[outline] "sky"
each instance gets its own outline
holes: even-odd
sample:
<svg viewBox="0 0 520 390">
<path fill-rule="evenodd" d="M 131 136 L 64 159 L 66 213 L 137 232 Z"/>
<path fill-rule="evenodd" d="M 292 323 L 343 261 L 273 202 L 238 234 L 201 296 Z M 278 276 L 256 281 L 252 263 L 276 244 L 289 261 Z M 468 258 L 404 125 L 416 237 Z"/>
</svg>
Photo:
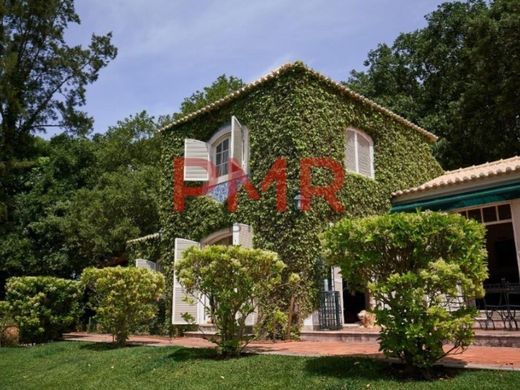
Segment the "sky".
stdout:
<svg viewBox="0 0 520 390">
<path fill-rule="evenodd" d="M 338 81 L 346 80 L 351 69 L 361 70 L 368 52 L 382 42 L 391 43 L 400 32 L 411 32 L 426 25 L 424 16 L 437 8 L 442 0 L 187 0 L 76 0 L 76 10 L 81 19 L 81 25 L 72 25 L 67 31 L 66 39 L 71 43 L 89 44 L 91 34 L 113 33 L 113 42 L 118 49 L 118 57 L 101 71 L 99 79 L 87 88 L 87 105 L 83 108 L 95 119 L 94 132 L 101 133 L 129 115 L 145 110 L 152 115 L 170 114 L 177 111 L 183 99 L 209 85 L 221 74 L 232 75 L 251 82 L 284 63 L 300 60 L 316 70 Z"/>
</svg>

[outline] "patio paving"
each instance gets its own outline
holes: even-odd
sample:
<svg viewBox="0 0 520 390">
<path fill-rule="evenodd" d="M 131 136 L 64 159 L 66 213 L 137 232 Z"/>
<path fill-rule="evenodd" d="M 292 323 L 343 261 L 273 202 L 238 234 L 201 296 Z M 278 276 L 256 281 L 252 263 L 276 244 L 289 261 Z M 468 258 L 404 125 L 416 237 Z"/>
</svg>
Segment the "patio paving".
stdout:
<svg viewBox="0 0 520 390">
<path fill-rule="evenodd" d="M 360 356 L 380 358 L 385 358 L 378 350 L 378 344 L 374 342 L 310 341 L 291 341 L 287 342 L 252 342 L 245 351 L 252 353 L 272 354 L 298 356 Z M 463 353 L 443 358 L 440 364 L 451 367 L 457 367 L 487 369 L 510 370 L 520 371 L 520 348 L 502 347 L 472 346 Z M 188 337 L 171 338 L 158 336 L 130 336 L 130 343 L 134 344 L 154 346 L 181 346 L 191 348 L 211 348 L 215 345 L 202 338 Z M 75 332 L 64 335 L 65 340 L 93 342 L 112 342 L 111 335 Z"/>
</svg>

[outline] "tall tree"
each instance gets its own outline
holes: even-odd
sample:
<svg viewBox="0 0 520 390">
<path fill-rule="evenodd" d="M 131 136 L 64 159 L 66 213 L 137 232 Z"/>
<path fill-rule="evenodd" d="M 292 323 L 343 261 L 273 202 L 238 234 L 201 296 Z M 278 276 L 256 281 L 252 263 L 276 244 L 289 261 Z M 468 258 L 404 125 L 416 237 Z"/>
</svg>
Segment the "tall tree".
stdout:
<svg viewBox="0 0 520 390">
<path fill-rule="evenodd" d="M 156 137 L 156 130 L 172 120 L 172 116 L 150 117 L 145 111 L 119 121 L 104 134 L 97 134 L 92 137 L 78 137 L 65 133 L 46 141 L 34 136 L 33 155 L 37 156 L 18 176 L 18 184 L 13 196 L 12 227 L 4 234 L 0 234 L 0 297 L 1 299 L 3 282 L 9 276 L 25 274 L 43 274 L 67 277 L 80 273 L 85 266 L 125 262 L 125 244 L 127 240 L 159 231 L 159 183 L 160 137 Z M 184 114 L 224 96 L 243 85 L 242 81 L 233 77 L 221 76 L 210 86 L 186 99 L 178 115 Z"/>
<path fill-rule="evenodd" d="M 159 172 L 157 168 L 160 152 L 158 138 L 154 137 L 155 129 L 167 120 L 161 117 L 158 121 L 142 112 L 118 122 L 104 134 L 94 136 L 93 140 L 82 137 L 74 137 L 66 133 L 53 137 L 47 144 L 47 155 L 39 158 L 36 165 L 23 175 L 23 184 L 14 198 L 13 226 L 9 233 L 0 237 L 0 256 L 4 261 L 0 266 L 0 275 L 37 274 L 45 274 L 67 277 L 74 273 L 79 273 L 85 266 L 107 264 L 114 260 L 124 261 L 125 241 L 131 238 L 157 232 L 159 228 L 158 207 L 159 183 Z"/>
<path fill-rule="evenodd" d="M 391 46 L 381 44 L 368 54 L 365 71 L 352 71 L 347 85 L 436 133 L 441 139 L 437 146 L 436 153 L 445 169 L 480 163 L 517 154 L 520 149 L 520 39 L 520 3 L 516 0 L 498 0 L 487 2 L 480 0 L 443 3 L 437 10 L 426 16 L 428 26 L 415 32 L 400 34 Z"/>
<path fill-rule="evenodd" d="M 218 77 L 211 85 L 206 87 L 201 91 L 196 91 L 189 97 L 185 98 L 181 104 L 179 113 L 174 114 L 174 118 L 177 118 L 195 111 L 223 97 L 224 97 L 245 85 L 241 79 L 233 76 L 227 76 L 224 74 Z"/>
<path fill-rule="evenodd" d="M 77 45 L 69 45 L 64 38 L 64 32 L 70 24 L 80 24 L 80 19 L 74 10 L 74 0 L 3 0 L 0 5 L 0 153 L 2 194 L 0 194 L 0 203 L 10 205 L 7 199 L 10 195 L 11 169 L 15 164 L 15 160 L 27 158 L 28 147 L 35 139 L 30 135 L 50 127 L 57 127 L 79 134 L 86 134 L 92 126 L 93 119 L 77 108 L 85 104 L 85 96 L 86 86 L 98 79 L 99 71 L 115 58 L 118 50 L 111 44 L 111 34 L 101 35 L 92 35 L 91 42 L 87 48 Z"/>
</svg>

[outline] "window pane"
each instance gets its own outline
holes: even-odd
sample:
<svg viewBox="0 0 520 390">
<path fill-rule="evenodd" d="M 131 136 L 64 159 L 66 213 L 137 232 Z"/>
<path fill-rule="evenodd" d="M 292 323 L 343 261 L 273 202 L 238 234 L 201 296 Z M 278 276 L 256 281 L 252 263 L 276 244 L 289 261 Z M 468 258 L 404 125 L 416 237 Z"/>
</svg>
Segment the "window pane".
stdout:
<svg viewBox="0 0 520 390">
<path fill-rule="evenodd" d="M 511 219 L 511 212 L 510 205 L 508 204 L 504 205 L 502 205 L 498 206 L 498 212 L 500 221 L 501 220 L 507 219 Z"/>
<path fill-rule="evenodd" d="M 228 165 L 227 161 L 224 162 L 218 166 L 218 172 L 219 176 L 224 175 L 228 173 Z"/>
<path fill-rule="evenodd" d="M 497 220 L 496 209 L 496 207 L 494 206 L 492 207 L 487 207 L 483 209 L 483 216 L 484 222 L 492 222 Z"/>
<path fill-rule="evenodd" d="M 478 221 L 478 222 L 482 222 L 481 217 L 481 210 L 479 209 L 474 209 L 472 210 L 468 210 L 468 218 L 474 219 Z"/>
<path fill-rule="evenodd" d="M 228 167 L 229 151 L 230 141 L 228 137 L 216 145 L 215 152 L 215 163 L 217 170 L 218 176 L 226 175 L 228 172 Z"/>
</svg>

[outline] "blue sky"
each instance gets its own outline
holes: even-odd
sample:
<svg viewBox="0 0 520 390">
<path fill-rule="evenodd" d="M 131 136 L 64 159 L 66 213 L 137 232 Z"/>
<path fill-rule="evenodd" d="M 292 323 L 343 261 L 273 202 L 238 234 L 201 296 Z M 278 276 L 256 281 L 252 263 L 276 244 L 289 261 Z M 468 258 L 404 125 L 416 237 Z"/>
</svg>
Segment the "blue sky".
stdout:
<svg viewBox="0 0 520 390">
<path fill-rule="evenodd" d="M 82 21 L 81 25 L 70 27 L 66 38 L 72 43 L 88 43 L 91 33 L 113 32 L 113 41 L 119 51 L 118 57 L 103 70 L 98 81 L 88 87 L 86 111 L 95 118 L 95 132 L 103 132 L 117 121 L 145 109 L 153 116 L 176 112 L 183 98 L 208 85 L 220 74 L 234 75 L 249 83 L 287 61 L 301 60 L 313 68 L 336 80 L 345 80 L 351 68 L 361 69 L 368 52 L 380 42 L 391 43 L 399 32 L 409 32 L 425 26 L 424 15 L 436 9 L 441 0 L 190 0 L 76 0 L 76 9 Z"/>
</svg>

